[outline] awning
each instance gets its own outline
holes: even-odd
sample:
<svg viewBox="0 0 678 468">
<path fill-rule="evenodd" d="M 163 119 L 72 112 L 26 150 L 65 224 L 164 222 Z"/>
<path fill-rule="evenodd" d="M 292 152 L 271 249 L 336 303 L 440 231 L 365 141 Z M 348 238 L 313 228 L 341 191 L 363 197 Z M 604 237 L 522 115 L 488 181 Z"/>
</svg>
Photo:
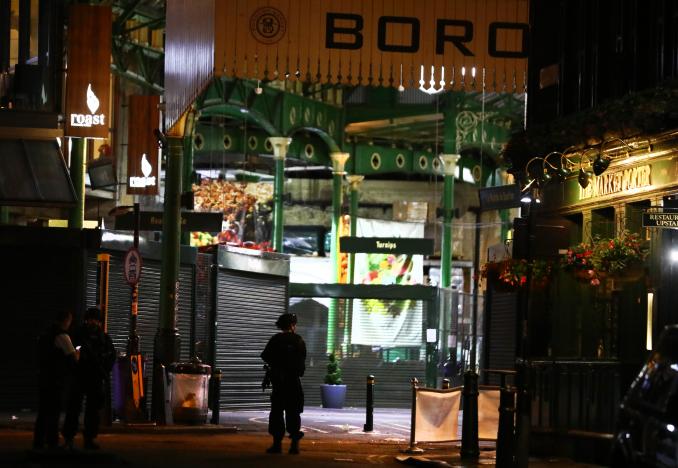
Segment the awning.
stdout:
<svg viewBox="0 0 678 468">
<path fill-rule="evenodd" d="M 55 139 L 43 140 L 1 139 L 0 144 L 0 205 L 43 206 L 73 206 L 76 202 L 76 194 L 60 149 Z"/>
</svg>

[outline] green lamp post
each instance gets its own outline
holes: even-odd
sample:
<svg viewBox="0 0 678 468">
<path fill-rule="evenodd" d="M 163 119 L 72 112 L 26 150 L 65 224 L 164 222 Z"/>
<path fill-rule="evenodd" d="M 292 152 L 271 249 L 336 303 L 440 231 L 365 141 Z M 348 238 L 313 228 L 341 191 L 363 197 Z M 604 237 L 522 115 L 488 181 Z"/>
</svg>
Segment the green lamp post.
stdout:
<svg viewBox="0 0 678 468">
<path fill-rule="evenodd" d="M 443 162 L 444 178 L 443 211 L 444 215 L 442 245 L 441 246 L 441 273 L 440 286 L 445 288 L 450 287 L 451 281 L 450 275 L 451 271 L 452 247 L 452 218 L 454 206 L 454 180 L 458 161 L 461 155 L 455 154 L 443 154 L 439 156 Z"/>
<path fill-rule="evenodd" d="M 275 167 L 274 186 L 274 203 L 273 238 L 273 247 L 276 252 L 282 252 L 283 248 L 283 197 L 284 175 L 284 165 L 287 152 L 292 139 L 288 137 L 269 137 L 269 140 L 273 147 Z"/>
<path fill-rule="evenodd" d="M 343 200 L 343 176 L 346 174 L 345 169 L 345 165 L 350 156 L 350 153 L 340 152 L 335 152 L 330 155 L 332 160 L 333 166 L 332 172 L 333 176 L 332 217 L 331 232 L 331 243 L 330 245 L 331 257 L 332 279 L 335 284 L 339 281 L 340 254 L 339 249 L 339 232 L 341 212 L 341 208 Z M 338 304 L 336 299 L 332 299 L 328 313 L 327 342 L 327 352 L 332 354 L 335 350 L 335 338 L 337 322 L 337 312 Z"/>
</svg>

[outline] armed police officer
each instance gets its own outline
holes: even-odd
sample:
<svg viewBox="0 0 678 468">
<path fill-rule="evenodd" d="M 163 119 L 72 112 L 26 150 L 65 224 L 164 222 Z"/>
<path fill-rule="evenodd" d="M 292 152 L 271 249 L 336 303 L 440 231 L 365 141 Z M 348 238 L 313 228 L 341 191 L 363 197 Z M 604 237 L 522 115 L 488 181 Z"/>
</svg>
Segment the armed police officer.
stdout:
<svg viewBox="0 0 678 468">
<path fill-rule="evenodd" d="M 85 322 L 74 334 L 73 341 L 76 347 L 80 347 L 80 357 L 76 370 L 63 429 L 63 433 L 67 448 L 72 448 L 74 438 L 78 429 L 78 422 L 83 400 L 86 399 L 83 436 L 85 449 L 99 449 L 98 445 L 94 441 L 98 434 L 100 419 L 99 413 L 103 406 L 106 393 L 105 389 L 116 357 L 115 349 L 111 338 L 103 331 L 101 312 L 97 307 L 90 307 L 85 314 Z"/>
<path fill-rule="evenodd" d="M 303 375 L 305 370 L 306 347 L 303 338 L 296 333 L 297 316 L 286 312 L 278 318 L 276 325 L 281 331 L 270 339 L 261 355 L 269 367 L 268 376 L 272 385 L 271 406 L 268 431 L 273 438 L 273 445 L 267 449 L 267 453 L 282 453 L 282 440 L 287 430 L 291 440 L 290 454 L 299 454 L 299 441 L 304 435 L 301 429 L 301 420 L 300 415 L 303 411 L 304 397 L 300 379 Z"/>
</svg>

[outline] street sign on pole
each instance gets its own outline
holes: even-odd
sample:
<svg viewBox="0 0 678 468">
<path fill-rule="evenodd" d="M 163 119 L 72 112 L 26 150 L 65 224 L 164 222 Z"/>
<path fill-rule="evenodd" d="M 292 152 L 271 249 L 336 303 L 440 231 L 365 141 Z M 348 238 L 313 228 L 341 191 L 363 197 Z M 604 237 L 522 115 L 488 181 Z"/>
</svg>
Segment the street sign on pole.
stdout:
<svg viewBox="0 0 678 468">
<path fill-rule="evenodd" d="M 124 259 L 124 265 L 123 269 L 125 280 L 130 286 L 134 286 L 138 284 L 141 275 L 142 265 L 142 259 L 139 251 L 135 248 L 130 248 L 127 252 Z"/>
</svg>

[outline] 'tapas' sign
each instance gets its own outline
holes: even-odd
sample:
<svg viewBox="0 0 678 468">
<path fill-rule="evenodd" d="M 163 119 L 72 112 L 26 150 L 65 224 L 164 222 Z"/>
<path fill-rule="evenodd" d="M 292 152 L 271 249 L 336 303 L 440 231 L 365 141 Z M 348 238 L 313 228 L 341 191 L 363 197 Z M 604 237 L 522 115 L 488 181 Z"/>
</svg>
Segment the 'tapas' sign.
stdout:
<svg viewBox="0 0 678 468">
<path fill-rule="evenodd" d="M 153 131 L 159 128 L 160 123 L 159 106 L 159 96 L 147 96 L 135 95 L 129 97 L 129 104 L 128 109 L 129 113 L 127 159 L 127 194 L 154 195 L 158 194 L 159 177 L 158 175 L 159 157 L 158 144 Z"/>
<path fill-rule="evenodd" d="M 106 6 L 94 6 L 74 3 L 69 9 L 68 38 L 68 59 L 66 89 L 66 115 L 65 136 L 99 138 L 107 138 L 109 133 L 110 99 L 110 71 L 109 67 L 111 54 L 112 26 L 111 8 Z"/>
</svg>

